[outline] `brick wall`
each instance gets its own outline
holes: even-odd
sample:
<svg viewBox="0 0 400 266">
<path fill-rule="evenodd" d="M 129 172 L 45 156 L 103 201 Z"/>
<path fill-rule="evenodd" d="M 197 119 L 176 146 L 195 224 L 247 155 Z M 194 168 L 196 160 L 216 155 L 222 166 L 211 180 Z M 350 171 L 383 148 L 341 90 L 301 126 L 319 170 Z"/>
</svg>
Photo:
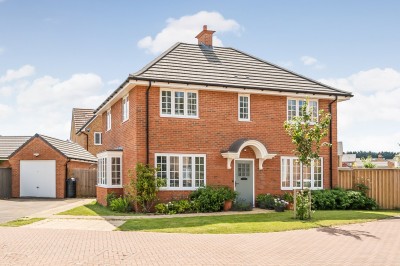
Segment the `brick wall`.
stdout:
<svg viewBox="0 0 400 266">
<path fill-rule="evenodd" d="M 90 132 L 82 132 L 78 135 L 73 133 L 73 129 L 74 131 L 76 126 L 72 125 L 71 134 L 71 141 L 77 143 L 81 146 L 86 149 L 91 153 L 96 156 L 100 152 L 104 151 L 104 145 L 95 145 L 94 142 L 94 133 L 97 132 L 102 132 L 102 117 L 98 115 L 88 126 L 89 129 L 90 127 Z"/>
<path fill-rule="evenodd" d="M 97 202 L 104 206 L 107 206 L 106 198 L 107 194 L 114 192 L 117 196 L 119 196 L 123 194 L 123 189 L 121 188 L 106 188 L 97 186 L 96 188 Z"/>
<path fill-rule="evenodd" d="M 154 153 L 194 153 L 207 154 L 207 184 L 222 185 L 233 187 L 234 173 L 234 165 L 232 161 L 232 170 L 226 167 L 227 162 L 221 155 L 221 150 L 226 150 L 236 140 L 242 138 L 256 139 L 265 145 L 269 153 L 278 154 L 274 159 L 264 161 L 262 171 L 255 167 L 255 182 L 256 194 L 263 193 L 283 193 L 280 188 L 280 156 L 292 156 L 294 147 L 284 129 L 283 124 L 286 119 L 287 96 L 251 95 L 251 105 L 250 122 L 244 122 L 238 121 L 238 94 L 229 92 L 199 91 L 199 119 L 173 118 L 160 117 L 159 102 L 159 88 L 151 87 L 150 95 L 150 164 L 154 165 Z M 130 93 L 130 119 L 122 124 L 121 119 L 121 99 L 112 106 L 112 129 L 104 134 L 104 149 L 123 148 L 123 183 L 128 184 L 127 171 L 134 168 L 136 163 L 146 161 L 146 144 L 145 140 L 146 118 L 146 86 L 136 86 Z M 324 187 L 329 188 L 329 148 L 324 147 L 320 153 L 324 160 Z M 333 126 L 333 144 L 332 149 L 335 157 L 337 153 L 337 143 L 336 102 L 332 108 Z M 159 196 L 166 199 L 172 195 L 180 197 L 183 192 L 170 192 L 162 191 Z M 319 100 L 319 108 L 327 111 L 330 100 Z M 241 153 L 244 158 L 255 158 L 250 148 L 246 148 L 247 153 Z M 337 178 L 337 161 L 333 159 L 334 185 Z M 103 129 L 106 124 L 106 113 L 104 112 L 102 117 Z M 257 158 L 254 166 L 258 166 Z M 328 137 L 323 141 L 329 141 Z"/>
<path fill-rule="evenodd" d="M 10 166 L 10 164 L 8 160 L 3 160 L 5 161 L 1 161 L 0 164 L 0 168 L 9 168 Z"/>
<path fill-rule="evenodd" d="M 38 137 L 35 137 L 12 156 L 9 160 L 10 165 L 12 168 L 12 197 L 20 197 L 20 160 L 56 160 L 56 198 L 65 198 L 65 186 L 66 168 L 67 158 L 49 146 L 48 144 Z M 39 156 L 37 157 L 32 154 L 39 153 Z"/>
</svg>

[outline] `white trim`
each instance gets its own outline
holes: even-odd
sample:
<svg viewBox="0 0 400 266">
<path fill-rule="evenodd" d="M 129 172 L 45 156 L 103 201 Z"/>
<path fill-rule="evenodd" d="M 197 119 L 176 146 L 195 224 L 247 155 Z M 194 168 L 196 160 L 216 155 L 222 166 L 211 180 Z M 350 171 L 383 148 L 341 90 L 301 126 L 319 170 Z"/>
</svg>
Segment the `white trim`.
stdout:
<svg viewBox="0 0 400 266">
<path fill-rule="evenodd" d="M 206 85 L 196 85 L 176 83 L 152 81 L 152 87 L 158 87 L 180 89 L 202 90 L 207 91 L 231 92 L 238 93 L 243 93 L 269 95 L 280 96 L 295 97 L 306 98 L 311 96 L 312 94 L 314 99 L 326 99 L 335 100 L 336 97 L 332 95 L 322 95 L 317 93 L 314 95 L 311 93 L 300 93 L 292 92 L 260 90 L 254 89 L 236 88 L 222 87 Z M 135 86 L 148 86 L 149 82 L 142 80 L 131 80 L 118 92 L 102 107 L 96 112 L 96 115 L 102 113 L 106 110 L 110 108 L 114 103 L 120 99 L 121 95 L 125 94 Z M 351 97 L 341 96 L 337 96 L 337 101 L 339 102 L 346 101 L 352 98 Z"/>
<path fill-rule="evenodd" d="M 251 121 L 250 115 L 251 113 L 250 108 L 251 110 L 250 98 L 250 94 L 238 94 L 238 120 L 240 121 L 244 121 L 248 122 Z M 248 101 L 248 118 L 246 119 L 240 118 L 240 98 L 243 97 L 247 97 Z"/>
<path fill-rule="evenodd" d="M 129 120 L 129 93 L 127 94 L 123 97 L 122 97 L 121 101 L 122 101 L 121 107 L 122 111 L 122 122 L 124 122 L 128 120 Z M 126 110 L 126 115 L 125 113 Z M 124 102 L 125 100 L 125 104 Z M 125 116 L 127 117 L 124 117 Z"/>
<path fill-rule="evenodd" d="M 159 103 L 160 107 L 159 111 L 160 113 L 160 117 L 183 118 L 199 119 L 199 95 L 198 90 L 177 89 L 161 88 L 160 89 L 159 98 Z M 184 94 L 184 114 L 182 115 L 176 115 L 175 112 L 175 93 L 177 92 L 183 92 Z M 171 114 L 163 114 L 162 111 L 162 92 L 165 91 L 171 92 Z M 189 93 L 195 93 L 196 95 L 196 116 L 190 115 L 188 115 L 188 105 L 187 94 Z"/>
<path fill-rule="evenodd" d="M 110 131 L 112 127 L 112 117 L 111 108 L 107 110 L 106 115 L 106 131 Z"/>
<path fill-rule="evenodd" d="M 303 167 L 301 163 L 301 161 L 299 165 L 300 169 L 300 176 L 301 180 L 300 183 L 300 187 L 293 187 L 293 162 L 298 159 L 298 157 L 292 156 L 281 156 L 280 161 L 280 167 L 281 171 L 280 176 L 280 186 L 281 190 L 289 190 L 305 188 L 303 185 L 304 181 L 303 176 Z M 311 183 L 309 189 L 314 190 L 319 190 L 324 188 L 324 162 L 323 157 L 319 157 L 319 158 L 321 162 L 321 187 L 315 187 L 314 184 L 314 162 L 312 161 L 310 166 L 310 174 L 311 178 L 310 183 Z M 284 171 L 283 170 L 283 163 L 282 165 L 283 160 L 290 160 L 290 164 L 289 168 L 290 174 L 289 183 L 290 181 L 290 186 L 288 187 L 282 187 L 282 179 Z M 285 170 L 286 172 L 286 167 Z"/>
<path fill-rule="evenodd" d="M 164 156 L 168 157 L 166 162 L 167 166 L 166 173 L 167 171 L 166 187 L 161 187 L 160 190 L 171 191 L 191 191 L 196 190 L 200 187 L 195 187 L 195 157 L 200 157 L 204 158 L 204 186 L 206 186 L 207 178 L 207 158 L 206 154 L 195 154 L 175 153 L 155 153 L 154 158 L 155 158 L 154 163 L 155 167 L 157 167 L 157 157 L 160 156 Z M 175 157 L 174 156 L 179 158 L 179 187 L 170 187 L 169 180 L 170 165 L 169 161 L 169 157 L 172 157 L 170 156 Z M 182 176 L 183 168 L 183 157 L 192 157 L 192 187 L 183 187 L 182 181 L 183 182 Z"/>
<path fill-rule="evenodd" d="M 93 134 L 94 140 L 94 145 L 97 146 L 103 145 L 102 144 L 102 132 L 94 132 L 94 136 Z M 96 143 L 96 134 L 100 134 L 100 143 Z"/>
<path fill-rule="evenodd" d="M 239 161 L 252 161 L 252 167 L 253 171 L 252 175 L 253 181 L 253 208 L 255 205 L 255 167 L 254 169 L 255 164 L 255 160 L 250 158 L 239 158 L 234 160 L 234 189 L 236 192 L 236 162 Z"/>
</svg>

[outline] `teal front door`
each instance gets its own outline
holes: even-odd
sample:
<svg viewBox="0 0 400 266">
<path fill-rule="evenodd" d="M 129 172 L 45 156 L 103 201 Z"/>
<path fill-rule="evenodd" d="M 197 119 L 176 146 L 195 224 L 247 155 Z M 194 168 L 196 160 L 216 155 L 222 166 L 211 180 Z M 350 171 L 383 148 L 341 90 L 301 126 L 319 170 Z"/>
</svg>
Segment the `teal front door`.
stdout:
<svg viewBox="0 0 400 266">
<path fill-rule="evenodd" d="M 235 190 L 239 193 L 238 198 L 245 200 L 250 203 L 254 205 L 254 180 L 253 165 L 253 161 L 247 160 L 236 160 L 235 163 Z"/>
</svg>

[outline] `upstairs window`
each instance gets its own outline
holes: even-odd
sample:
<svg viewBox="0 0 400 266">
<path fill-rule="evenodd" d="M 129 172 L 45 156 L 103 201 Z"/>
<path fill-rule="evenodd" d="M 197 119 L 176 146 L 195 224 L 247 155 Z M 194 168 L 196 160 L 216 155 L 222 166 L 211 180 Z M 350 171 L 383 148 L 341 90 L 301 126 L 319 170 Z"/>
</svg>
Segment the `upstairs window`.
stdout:
<svg viewBox="0 0 400 266">
<path fill-rule="evenodd" d="M 287 102 L 287 117 L 288 121 L 293 120 L 294 117 L 303 115 L 302 111 L 302 107 L 305 105 L 306 101 L 305 99 L 288 99 Z M 311 122 L 316 122 L 318 118 L 318 100 L 308 100 L 308 110 L 311 110 L 312 115 L 311 118 Z"/>
<path fill-rule="evenodd" d="M 129 118 L 129 95 L 126 95 L 126 96 L 122 98 L 122 122 L 127 121 Z"/>
<path fill-rule="evenodd" d="M 111 109 L 109 109 L 108 111 L 107 109 L 106 120 L 106 129 L 107 131 L 111 130 L 111 121 L 112 123 L 111 116 Z"/>
<path fill-rule="evenodd" d="M 174 90 L 161 90 L 160 101 L 161 101 L 160 106 L 160 115 L 164 117 L 179 117 L 186 118 L 184 117 L 194 118 L 198 117 L 198 91 Z"/>
<path fill-rule="evenodd" d="M 250 121 L 250 95 L 246 95 L 240 94 L 238 96 L 238 115 L 239 121 Z"/>
<path fill-rule="evenodd" d="M 100 132 L 94 132 L 94 145 L 102 145 L 102 133 Z"/>
</svg>

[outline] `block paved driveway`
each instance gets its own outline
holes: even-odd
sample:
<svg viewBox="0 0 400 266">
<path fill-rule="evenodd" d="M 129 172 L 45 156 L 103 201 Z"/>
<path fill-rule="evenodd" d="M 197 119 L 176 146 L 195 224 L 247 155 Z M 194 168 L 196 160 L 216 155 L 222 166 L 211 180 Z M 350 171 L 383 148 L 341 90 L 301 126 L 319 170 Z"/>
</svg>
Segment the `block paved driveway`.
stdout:
<svg viewBox="0 0 400 266">
<path fill-rule="evenodd" d="M 201 235 L 134 232 L 114 232 L 20 228 L 0 228 L 0 265 L 157 265 L 400 265 L 400 219 L 396 218 L 361 224 L 357 224 L 337 227 L 263 234 L 217 235 Z"/>
</svg>

